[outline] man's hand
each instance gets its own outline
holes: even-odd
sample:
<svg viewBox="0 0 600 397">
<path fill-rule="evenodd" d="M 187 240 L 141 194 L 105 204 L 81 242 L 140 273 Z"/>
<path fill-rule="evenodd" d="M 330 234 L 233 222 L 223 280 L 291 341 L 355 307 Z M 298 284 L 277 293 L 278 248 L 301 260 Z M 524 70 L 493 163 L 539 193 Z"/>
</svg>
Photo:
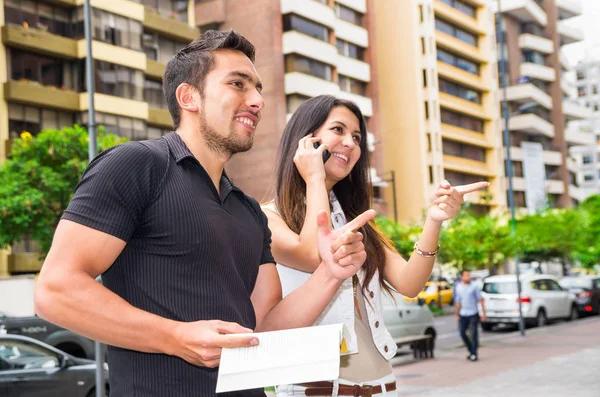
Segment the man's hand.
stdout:
<svg viewBox="0 0 600 397">
<path fill-rule="evenodd" d="M 185 323 L 179 323 L 174 332 L 175 339 L 177 342 L 177 347 L 171 354 L 179 357 L 192 364 L 212 368 L 216 367 L 220 364 L 221 351 L 223 347 L 231 348 L 242 347 L 246 347 L 258 345 L 258 338 L 253 335 L 240 335 L 254 332 L 251 329 L 245 328 L 236 323 L 226 322 L 218 320 L 210 320 Z"/>
<path fill-rule="evenodd" d="M 344 280 L 355 275 L 364 263 L 366 259 L 366 254 L 362 240 L 363 236 L 358 230 L 364 225 L 373 219 L 377 213 L 373 210 L 368 210 L 363 213 L 342 227 L 332 231 L 330 228 L 327 212 L 323 211 L 319 212 L 317 217 L 318 229 L 318 243 L 319 253 L 322 260 L 331 276 L 340 280 Z"/>
<path fill-rule="evenodd" d="M 487 188 L 490 184 L 487 182 L 483 181 L 461 186 L 452 187 L 448 181 L 444 180 L 436 191 L 431 201 L 427 216 L 433 220 L 440 222 L 454 218 L 458 213 L 464 201 L 464 195 L 468 193 Z"/>
<path fill-rule="evenodd" d="M 482 313 L 480 319 L 483 322 L 485 322 L 487 318 L 486 314 L 484 313 Z"/>
</svg>

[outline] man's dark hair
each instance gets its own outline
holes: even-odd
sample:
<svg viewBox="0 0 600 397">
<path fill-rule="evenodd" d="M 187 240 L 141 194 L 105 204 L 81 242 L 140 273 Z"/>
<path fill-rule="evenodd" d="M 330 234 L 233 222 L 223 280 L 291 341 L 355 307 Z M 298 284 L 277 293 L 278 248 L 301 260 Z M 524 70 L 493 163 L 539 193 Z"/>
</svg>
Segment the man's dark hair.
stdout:
<svg viewBox="0 0 600 397">
<path fill-rule="evenodd" d="M 179 127 L 181 116 L 181 110 L 176 98 L 176 88 L 183 83 L 187 83 L 198 89 L 202 96 L 204 88 L 206 75 L 214 68 L 214 52 L 218 50 L 230 49 L 240 51 L 254 63 L 255 57 L 255 47 L 244 37 L 233 30 L 224 32 L 212 30 L 208 30 L 177 53 L 167 64 L 163 76 L 163 91 L 174 125 L 174 130 Z"/>
<path fill-rule="evenodd" d="M 462 269 L 460 273 L 461 276 L 463 276 L 465 272 L 469 272 L 469 270 L 467 269 Z"/>
</svg>

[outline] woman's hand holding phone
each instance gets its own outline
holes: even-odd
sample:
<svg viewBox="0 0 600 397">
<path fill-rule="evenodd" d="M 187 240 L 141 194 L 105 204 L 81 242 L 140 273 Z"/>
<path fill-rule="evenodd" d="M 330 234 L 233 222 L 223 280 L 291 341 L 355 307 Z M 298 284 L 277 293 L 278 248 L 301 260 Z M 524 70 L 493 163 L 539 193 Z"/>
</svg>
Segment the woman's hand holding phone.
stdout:
<svg viewBox="0 0 600 397">
<path fill-rule="evenodd" d="M 312 180 L 317 179 L 321 181 L 325 181 L 325 173 L 324 164 L 331 155 L 326 144 L 321 144 L 321 138 L 315 137 L 311 134 L 310 134 L 300 140 L 298 144 L 298 148 L 293 159 L 294 162 L 300 174 L 306 183 Z"/>
</svg>

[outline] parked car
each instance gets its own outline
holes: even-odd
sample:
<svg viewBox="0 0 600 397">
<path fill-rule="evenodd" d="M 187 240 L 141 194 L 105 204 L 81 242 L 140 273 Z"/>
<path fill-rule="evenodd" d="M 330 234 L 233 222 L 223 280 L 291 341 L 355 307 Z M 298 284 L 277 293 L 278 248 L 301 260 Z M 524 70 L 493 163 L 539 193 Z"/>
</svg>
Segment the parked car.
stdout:
<svg viewBox="0 0 600 397">
<path fill-rule="evenodd" d="M 560 280 L 559 283 L 563 288 L 568 290 L 576 296 L 576 305 L 580 314 L 600 314 L 600 276 L 574 276 L 572 277 L 565 277 Z"/>
<path fill-rule="evenodd" d="M 521 288 L 522 292 L 521 299 L 523 316 L 527 325 L 534 326 L 544 326 L 549 321 L 560 319 L 571 320 L 579 318 L 574 295 L 560 286 L 555 277 L 549 275 L 529 274 L 521 276 Z M 486 312 L 487 320 L 481 324 L 483 330 L 490 330 L 496 324 L 518 324 L 519 318 L 516 275 L 499 275 L 485 278 L 482 291 Z"/>
<path fill-rule="evenodd" d="M 28 336 L 46 343 L 73 356 L 83 358 L 94 359 L 94 342 L 91 340 L 73 332 L 51 323 L 37 316 L 21 317 L 8 316 L 0 312 L 0 334 L 11 334 Z"/>
<path fill-rule="evenodd" d="M 31 397 L 35 396 L 54 397 L 70 396 L 75 397 L 95 397 L 95 361 L 77 358 L 40 341 L 24 336 L 4 334 L 0 336 L 0 395 L 8 397 Z M 108 381 L 108 370 L 106 366 L 103 370 L 106 381 Z M 108 382 L 106 387 L 108 397 Z"/>
<path fill-rule="evenodd" d="M 404 300 L 408 302 L 417 302 L 418 299 L 423 299 L 426 305 L 437 304 L 445 305 L 449 305 L 453 304 L 453 289 L 451 285 L 446 281 L 436 281 L 438 282 L 428 281 L 422 291 L 418 294 L 417 298 L 411 298 L 405 297 Z"/>
<path fill-rule="evenodd" d="M 431 335 L 434 341 L 437 334 L 434 324 L 434 319 L 429 307 L 425 305 L 423 300 L 408 302 L 404 300 L 404 296 L 393 292 L 391 297 L 387 294 L 383 294 L 384 298 L 383 305 L 384 324 L 394 339 L 398 338 L 416 335 Z"/>
</svg>

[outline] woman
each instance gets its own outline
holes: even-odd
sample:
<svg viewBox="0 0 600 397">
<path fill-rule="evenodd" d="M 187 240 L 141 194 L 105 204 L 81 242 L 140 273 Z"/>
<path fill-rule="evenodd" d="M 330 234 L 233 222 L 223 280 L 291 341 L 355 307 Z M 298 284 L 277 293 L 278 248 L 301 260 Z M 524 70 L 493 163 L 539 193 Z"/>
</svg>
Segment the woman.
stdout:
<svg viewBox="0 0 600 397">
<path fill-rule="evenodd" d="M 286 126 L 279 148 L 277 163 L 274 201 L 263 207 L 272 232 L 272 250 L 280 276 L 284 296 L 305 282 L 320 262 L 317 247 L 317 213 L 324 209 L 329 211 L 333 227 L 338 228 L 372 206 L 372 188 L 369 177 L 369 159 L 366 143 L 366 126 L 359 108 L 352 102 L 325 95 L 310 99 L 296 111 Z M 395 396 L 395 380 L 389 360 L 395 355 L 396 345 L 384 326 L 381 295 L 391 287 L 406 296 L 415 297 L 429 278 L 438 248 L 438 237 L 442 222 L 455 216 L 463 203 L 463 193 L 489 186 L 487 181 L 454 189 L 445 180 L 437 190 L 428 211 L 421 238 L 415 245 L 415 251 L 408 261 L 402 258 L 372 224 L 366 224 L 362 231 L 364 238 L 351 246 L 350 253 L 361 250 L 364 244 L 368 259 L 354 277 L 345 281 L 315 324 L 345 323 L 353 335 L 348 347 L 351 354 L 341 357 L 340 378 L 333 382 L 319 382 L 297 385 L 282 385 L 277 388 L 278 396 L 317 395 L 356 395 L 355 385 L 364 385 L 365 389 L 358 390 L 359 395 Z M 327 149 L 331 154 L 330 158 L 323 163 L 323 153 Z"/>
</svg>

